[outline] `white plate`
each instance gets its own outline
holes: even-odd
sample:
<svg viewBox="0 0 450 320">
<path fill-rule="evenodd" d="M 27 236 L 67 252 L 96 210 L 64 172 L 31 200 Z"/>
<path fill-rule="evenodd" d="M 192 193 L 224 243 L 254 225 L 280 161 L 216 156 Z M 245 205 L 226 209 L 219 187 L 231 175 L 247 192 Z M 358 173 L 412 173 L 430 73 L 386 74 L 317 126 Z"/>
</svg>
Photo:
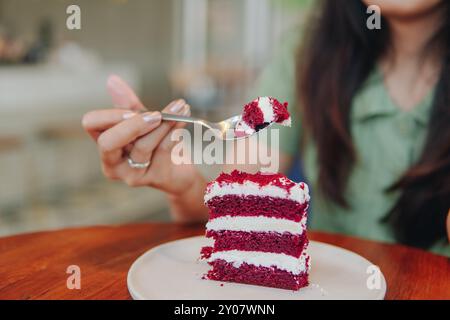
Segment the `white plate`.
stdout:
<svg viewBox="0 0 450 320">
<path fill-rule="evenodd" d="M 200 299 L 204 300 L 213 299 L 223 300 L 270 299 L 383 299 L 386 291 L 386 284 L 384 276 L 379 272 L 379 281 L 373 282 L 374 273 L 370 267 L 372 263 L 353 252 L 321 242 L 311 241 L 308 250 L 311 257 L 310 285 L 297 291 L 215 281 L 201 279 L 210 267 L 206 262 L 198 260 L 201 247 L 211 244 L 210 240 L 203 237 L 193 237 L 166 243 L 148 251 L 135 261 L 128 272 L 127 282 L 129 291 L 133 299 Z M 368 279 L 371 284 L 379 284 L 379 288 L 368 289 Z"/>
</svg>

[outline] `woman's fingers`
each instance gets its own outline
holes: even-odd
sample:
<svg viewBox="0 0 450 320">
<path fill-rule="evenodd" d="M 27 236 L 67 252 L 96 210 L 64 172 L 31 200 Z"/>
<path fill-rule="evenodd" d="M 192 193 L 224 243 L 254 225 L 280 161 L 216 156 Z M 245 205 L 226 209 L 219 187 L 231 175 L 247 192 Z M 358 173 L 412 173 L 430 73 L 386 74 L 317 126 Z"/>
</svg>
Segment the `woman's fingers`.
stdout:
<svg viewBox="0 0 450 320">
<path fill-rule="evenodd" d="M 102 156 L 102 160 L 107 164 L 112 165 L 116 164 L 122 161 L 122 149 L 139 137 L 145 135 L 159 126 L 161 121 L 161 112 L 148 112 L 146 113 L 140 114 L 123 121 L 102 133 L 98 138 L 97 142 Z"/>
<path fill-rule="evenodd" d="M 87 113 L 83 116 L 82 123 L 83 127 L 91 136 L 95 140 L 97 140 L 98 136 L 104 131 L 112 127 L 122 121 L 129 119 L 137 114 L 137 113 L 128 110 L 112 109 L 105 109 L 103 110 L 97 110 L 91 111 Z"/>
<path fill-rule="evenodd" d="M 143 111 L 147 109 L 145 107 L 137 96 L 128 84 L 117 75 L 111 75 L 107 81 L 107 86 L 108 90 L 112 97 L 113 103 L 115 107 L 123 109 L 127 109 L 135 111 Z"/>
<path fill-rule="evenodd" d="M 159 127 L 142 137 L 137 140 L 134 145 L 129 154 L 130 158 L 135 162 L 144 163 L 151 160 L 152 153 L 159 145 L 163 139 L 167 136 L 169 132 L 174 126 L 176 122 L 172 122 L 164 121 Z M 163 109 L 163 112 L 180 114 L 181 115 L 186 115 L 189 111 L 189 107 L 184 100 L 176 100 Z"/>
</svg>

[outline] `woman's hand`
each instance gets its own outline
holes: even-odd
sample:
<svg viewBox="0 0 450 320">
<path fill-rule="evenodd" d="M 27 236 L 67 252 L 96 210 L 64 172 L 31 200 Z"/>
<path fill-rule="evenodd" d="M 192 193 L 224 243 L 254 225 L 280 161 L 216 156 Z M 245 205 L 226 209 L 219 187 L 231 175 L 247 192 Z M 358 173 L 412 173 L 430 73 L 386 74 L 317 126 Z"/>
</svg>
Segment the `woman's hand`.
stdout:
<svg viewBox="0 0 450 320">
<path fill-rule="evenodd" d="M 183 123 L 161 122 L 161 113 L 157 111 L 140 112 L 146 109 L 130 88 L 119 77 L 111 77 L 107 83 L 117 109 L 95 110 L 84 115 L 82 123 L 84 128 L 97 143 L 104 175 L 112 180 L 122 180 L 131 187 L 144 186 L 154 187 L 173 195 L 179 194 L 191 187 L 198 176 L 193 165 L 175 165 L 171 160 L 171 151 L 175 142 L 171 141 L 170 137 L 172 130 L 182 127 Z M 184 115 L 190 115 L 190 107 L 184 100 L 180 99 L 172 102 L 164 108 L 162 112 Z M 144 163 L 151 161 L 148 167 L 140 169 L 131 167 L 128 162 L 128 158 L 137 163 Z"/>
</svg>

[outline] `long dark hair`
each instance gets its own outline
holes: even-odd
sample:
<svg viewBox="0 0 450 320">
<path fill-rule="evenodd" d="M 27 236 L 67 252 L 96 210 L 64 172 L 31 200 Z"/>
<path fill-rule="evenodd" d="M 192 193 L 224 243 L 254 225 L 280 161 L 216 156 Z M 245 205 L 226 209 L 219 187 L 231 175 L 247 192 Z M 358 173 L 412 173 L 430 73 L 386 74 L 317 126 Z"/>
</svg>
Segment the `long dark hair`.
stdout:
<svg viewBox="0 0 450 320">
<path fill-rule="evenodd" d="M 369 30 L 366 26 L 367 15 L 365 6 L 361 0 L 327 0 L 322 2 L 319 14 L 314 16 L 298 59 L 297 68 L 297 89 L 307 132 L 317 145 L 319 166 L 318 183 L 319 189 L 325 197 L 343 207 L 349 207 L 344 192 L 349 175 L 357 159 L 357 151 L 354 147 L 350 130 L 349 116 L 353 98 L 369 75 L 374 69 L 377 62 L 386 51 L 390 43 L 390 34 L 387 22 L 382 17 L 380 29 Z M 398 242 L 426 248 L 446 235 L 445 221 L 450 205 L 450 2 L 443 1 L 442 10 L 447 10 L 444 25 L 433 38 L 433 44 L 438 44 L 443 54 L 443 65 L 436 89 L 424 147 L 421 155 L 415 164 L 404 173 L 386 192 L 400 191 L 400 195 L 395 205 L 382 222 L 392 224 Z"/>
</svg>

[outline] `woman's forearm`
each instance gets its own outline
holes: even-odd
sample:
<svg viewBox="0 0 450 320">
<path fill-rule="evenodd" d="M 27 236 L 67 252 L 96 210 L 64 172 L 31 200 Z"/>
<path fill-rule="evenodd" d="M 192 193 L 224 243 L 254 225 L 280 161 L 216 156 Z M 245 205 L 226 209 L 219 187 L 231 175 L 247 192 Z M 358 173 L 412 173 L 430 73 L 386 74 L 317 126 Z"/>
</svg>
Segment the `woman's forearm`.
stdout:
<svg viewBox="0 0 450 320">
<path fill-rule="evenodd" d="M 175 221 L 184 223 L 199 222 L 203 222 L 207 220 L 208 216 L 208 210 L 203 202 L 204 194 L 207 182 L 203 176 L 198 172 L 194 183 L 188 190 L 178 195 L 167 194 L 172 217 Z"/>
</svg>

